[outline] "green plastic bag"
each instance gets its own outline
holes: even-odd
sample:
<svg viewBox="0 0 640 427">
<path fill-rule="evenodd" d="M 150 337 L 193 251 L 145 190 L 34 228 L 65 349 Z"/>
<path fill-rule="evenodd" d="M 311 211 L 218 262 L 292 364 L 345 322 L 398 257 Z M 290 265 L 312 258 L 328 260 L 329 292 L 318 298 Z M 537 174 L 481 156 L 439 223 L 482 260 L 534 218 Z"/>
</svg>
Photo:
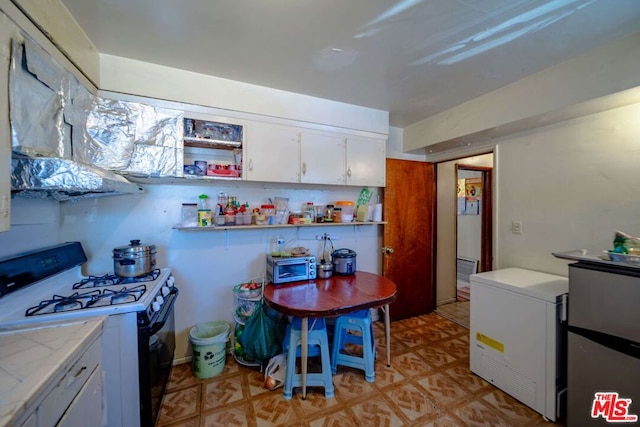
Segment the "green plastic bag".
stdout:
<svg viewBox="0 0 640 427">
<path fill-rule="evenodd" d="M 245 321 L 244 331 L 239 338 L 239 342 L 242 347 L 247 360 L 255 360 L 264 365 L 268 362 L 270 358 L 282 351 L 282 346 L 286 325 L 286 321 L 280 314 L 273 310 L 271 310 L 262 303 L 258 306 L 250 317 Z"/>
</svg>

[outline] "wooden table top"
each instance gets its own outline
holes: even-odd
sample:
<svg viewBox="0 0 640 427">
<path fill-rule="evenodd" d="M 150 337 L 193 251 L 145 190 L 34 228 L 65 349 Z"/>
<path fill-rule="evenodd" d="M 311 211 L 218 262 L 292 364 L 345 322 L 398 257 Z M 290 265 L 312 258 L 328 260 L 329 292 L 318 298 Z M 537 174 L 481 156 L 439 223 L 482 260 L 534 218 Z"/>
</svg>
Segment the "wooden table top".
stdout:
<svg viewBox="0 0 640 427">
<path fill-rule="evenodd" d="M 330 317 L 361 309 L 382 306 L 390 303 L 396 298 L 396 284 L 383 276 L 358 270 L 355 274 L 346 276 L 335 274 L 327 279 L 319 279 L 300 281 L 275 285 L 271 283 L 267 284 L 264 289 L 264 300 L 268 306 L 284 314 L 300 317 Z"/>
</svg>

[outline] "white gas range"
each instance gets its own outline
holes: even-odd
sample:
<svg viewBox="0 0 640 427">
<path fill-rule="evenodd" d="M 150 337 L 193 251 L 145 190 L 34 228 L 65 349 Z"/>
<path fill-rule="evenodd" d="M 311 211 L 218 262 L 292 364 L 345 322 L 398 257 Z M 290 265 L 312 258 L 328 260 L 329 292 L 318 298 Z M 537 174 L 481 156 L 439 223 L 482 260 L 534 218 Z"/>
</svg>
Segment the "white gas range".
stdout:
<svg viewBox="0 0 640 427">
<path fill-rule="evenodd" d="M 169 268 L 157 269 L 139 277 L 123 278 L 112 274 L 84 277 L 80 267 L 87 259 L 80 243 L 73 242 L 42 249 L 0 260 L 0 328 L 20 326 L 53 321 L 57 322 L 99 316 L 108 316 L 104 326 L 102 367 L 104 375 L 106 403 L 106 426 L 152 426 L 157 416 L 163 392 L 169 377 L 175 346 L 175 332 L 173 308 L 178 292 Z"/>
</svg>

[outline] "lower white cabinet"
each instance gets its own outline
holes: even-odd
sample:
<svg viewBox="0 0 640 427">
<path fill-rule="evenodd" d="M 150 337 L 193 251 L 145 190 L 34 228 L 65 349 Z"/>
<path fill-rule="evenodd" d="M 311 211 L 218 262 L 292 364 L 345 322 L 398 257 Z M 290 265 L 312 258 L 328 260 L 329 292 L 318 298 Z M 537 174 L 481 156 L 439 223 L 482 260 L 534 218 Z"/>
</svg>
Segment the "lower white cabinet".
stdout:
<svg viewBox="0 0 640 427">
<path fill-rule="evenodd" d="M 70 368 L 59 377 L 54 386 L 35 409 L 27 417 L 26 421 L 20 424 L 21 426 L 38 427 L 61 426 L 75 427 L 80 426 L 103 426 L 103 393 L 101 363 L 101 341 L 98 337 Z"/>
<path fill-rule="evenodd" d="M 64 414 L 57 426 L 75 427 L 84 425 L 89 425 L 97 426 L 101 424 L 102 412 L 102 375 L 100 369 L 95 369 L 87 381 L 71 403 L 67 410 Z M 87 424 L 88 419 L 92 421 Z"/>
</svg>

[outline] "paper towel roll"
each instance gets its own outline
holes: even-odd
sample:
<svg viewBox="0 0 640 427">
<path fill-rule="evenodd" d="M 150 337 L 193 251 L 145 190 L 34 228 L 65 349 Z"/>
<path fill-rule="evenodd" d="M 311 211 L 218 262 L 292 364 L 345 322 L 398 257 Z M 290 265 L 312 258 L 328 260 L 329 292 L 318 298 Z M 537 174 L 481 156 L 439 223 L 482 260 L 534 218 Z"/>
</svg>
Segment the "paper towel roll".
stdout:
<svg viewBox="0 0 640 427">
<path fill-rule="evenodd" d="M 380 203 L 375 205 L 373 213 L 373 218 L 371 219 L 375 222 L 379 222 L 382 221 L 382 203 L 381 205 Z"/>
</svg>

